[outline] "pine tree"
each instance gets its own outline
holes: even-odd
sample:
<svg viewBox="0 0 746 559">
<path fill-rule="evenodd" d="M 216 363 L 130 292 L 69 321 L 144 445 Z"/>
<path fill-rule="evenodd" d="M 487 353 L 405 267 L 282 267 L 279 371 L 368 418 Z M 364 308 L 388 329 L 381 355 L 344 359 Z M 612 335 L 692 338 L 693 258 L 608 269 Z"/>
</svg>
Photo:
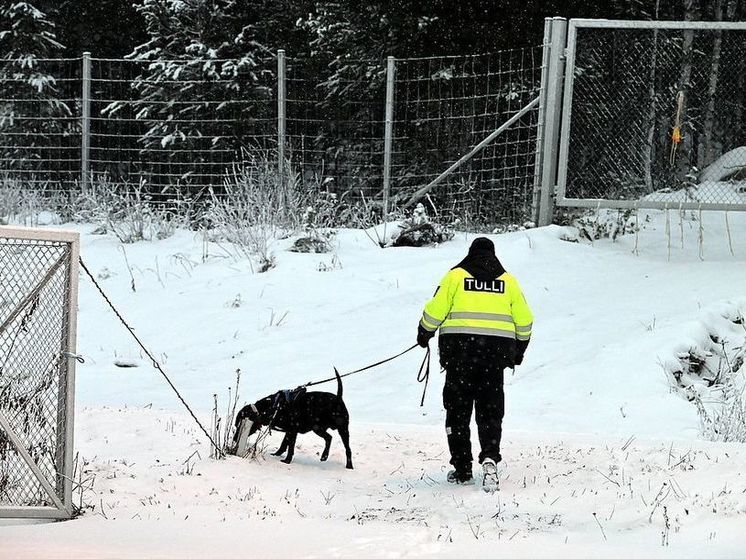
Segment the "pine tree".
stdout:
<svg viewBox="0 0 746 559">
<path fill-rule="evenodd" d="M 255 37 L 256 26 L 235 16 L 236 3 L 226 0 L 143 0 L 136 8 L 144 18 L 149 40 L 135 49 L 127 58 L 143 63 L 141 72 L 131 84 L 136 97 L 130 101 L 113 103 L 104 110 L 104 114 L 113 118 L 122 116 L 147 122 L 147 128 L 140 140 L 141 151 L 162 170 L 165 164 L 175 163 L 175 176 L 170 177 L 170 183 L 190 184 L 201 186 L 223 182 L 221 177 L 239 149 L 253 147 L 255 138 L 268 135 L 266 122 L 270 122 L 273 106 L 270 100 L 274 90 L 271 54 Z"/>
<path fill-rule="evenodd" d="M 61 55 L 65 47 L 56 39 L 55 26 L 44 13 L 28 2 L 12 2 L 0 8 L 0 111 L 0 169 L 34 169 L 38 161 L 59 157 L 59 148 L 74 132 L 75 124 L 68 120 L 59 120 L 73 115 L 70 106 L 62 100 L 65 96 L 53 71 L 44 59 Z"/>
</svg>

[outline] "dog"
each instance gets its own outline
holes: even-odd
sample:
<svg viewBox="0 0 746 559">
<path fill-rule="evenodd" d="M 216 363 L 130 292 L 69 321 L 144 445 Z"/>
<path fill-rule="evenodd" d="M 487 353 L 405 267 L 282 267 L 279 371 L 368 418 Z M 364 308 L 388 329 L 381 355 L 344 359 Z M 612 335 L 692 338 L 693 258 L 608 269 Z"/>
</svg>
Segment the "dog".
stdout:
<svg viewBox="0 0 746 559">
<path fill-rule="evenodd" d="M 281 461 L 287 464 L 292 463 L 297 435 L 312 431 L 324 440 L 325 446 L 320 459 L 325 462 L 328 458 L 332 437 L 328 432 L 329 428 L 338 431 L 346 452 L 346 468 L 353 469 L 351 448 L 349 442 L 349 413 L 342 398 L 343 390 L 341 377 L 335 367 L 335 373 L 338 387 L 336 395 L 328 392 L 306 392 L 305 388 L 300 388 L 293 391 L 281 391 L 261 399 L 254 403 L 243 407 L 236 416 L 235 422 L 234 449 L 242 447 L 238 439 L 245 440 L 261 428 L 266 426 L 286 433 L 280 447 L 271 455 L 280 456 L 286 452 L 286 457 Z M 250 426 L 247 434 L 245 420 Z"/>
</svg>

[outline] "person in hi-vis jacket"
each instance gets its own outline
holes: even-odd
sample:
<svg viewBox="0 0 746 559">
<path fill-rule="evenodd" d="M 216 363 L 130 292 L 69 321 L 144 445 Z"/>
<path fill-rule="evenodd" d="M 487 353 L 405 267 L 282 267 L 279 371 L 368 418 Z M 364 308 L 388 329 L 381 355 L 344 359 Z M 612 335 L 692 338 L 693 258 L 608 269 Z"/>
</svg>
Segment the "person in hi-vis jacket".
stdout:
<svg viewBox="0 0 746 559">
<path fill-rule="evenodd" d="M 476 409 L 476 421 L 481 449 L 478 458 L 483 467 L 485 485 L 497 486 L 497 463 L 501 461 L 500 446 L 504 408 L 503 371 L 521 363 L 531 336 L 533 316 L 516 278 L 505 271 L 495 254 L 494 244 L 483 236 L 473 241 L 465 258 L 445 275 L 432 298 L 426 305 L 418 327 L 417 343 L 425 348 L 438 329 L 440 362 L 446 373 L 443 400 L 446 413 L 446 431 L 453 470 L 447 474 L 450 483 L 472 483 L 472 458 L 470 435 L 471 408 Z"/>
</svg>

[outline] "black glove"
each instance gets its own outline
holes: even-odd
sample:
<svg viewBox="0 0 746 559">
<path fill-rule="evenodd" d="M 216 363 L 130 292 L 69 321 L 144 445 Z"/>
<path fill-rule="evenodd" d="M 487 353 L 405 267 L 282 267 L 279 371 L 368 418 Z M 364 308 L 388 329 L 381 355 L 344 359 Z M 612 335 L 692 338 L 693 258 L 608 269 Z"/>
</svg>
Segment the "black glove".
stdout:
<svg viewBox="0 0 746 559">
<path fill-rule="evenodd" d="M 514 361 L 514 365 L 521 365 L 523 360 L 524 355 L 523 354 L 519 354 L 515 356 Z"/>
<path fill-rule="evenodd" d="M 429 340 L 434 336 L 434 332 L 431 332 L 425 329 L 420 325 L 418 327 L 417 339 L 417 343 L 420 347 L 427 348 Z"/>
</svg>

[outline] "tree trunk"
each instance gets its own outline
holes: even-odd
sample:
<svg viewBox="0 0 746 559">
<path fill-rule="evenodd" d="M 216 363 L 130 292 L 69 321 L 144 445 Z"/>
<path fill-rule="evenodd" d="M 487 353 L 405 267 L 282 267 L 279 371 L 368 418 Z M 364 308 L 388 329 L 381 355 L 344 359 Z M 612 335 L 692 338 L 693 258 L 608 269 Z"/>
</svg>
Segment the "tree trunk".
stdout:
<svg viewBox="0 0 746 559">
<path fill-rule="evenodd" d="M 737 71 L 737 86 L 736 91 L 739 92 L 740 98 L 733 99 L 734 105 L 733 117 L 732 122 L 740 129 L 743 125 L 743 110 L 746 103 L 746 57 L 741 57 Z M 730 21 L 736 21 L 744 16 L 742 0 L 729 0 L 727 7 L 727 19 Z M 746 143 L 746 136 L 742 133 L 736 134 L 733 139 L 736 146 L 741 145 L 742 142 Z"/>
<path fill-rule="evenodd" d="M 714 160 L 713 133 L 715 122 L 715 102 L 718 83 L 722 42 L 722 31 L 719 30 L 714 33 L 713 44 L 712 59 L 709 78 L 707 103 L 703 117 L 703 125 L 704 137 L 698 151 L 698 167 L 700 172 Z M 722 0 L 716 0 L 714 9 L 716 21 L 722 21 L 723 17 Z"/>
<path fill-rule="evenodd" d="M 676 158 L 674 162 L 675 172 L 675 179 L 679 186 L 689 182 L 688 176 L 691 169 L 694 143 L 693 136 L 694 129 L 687 117 L 687 110 L 688 100 L 691 84 L 694 32 L 688 29 L 683 31 L 682 58 L 678 91 L 683 93 L 683 101 L 681 111 L 681 140 L 676 150 Z M 685 8 L 685 21 L 691 21 L 695 20 L 695 0 L 684 0 Z"/>
<path fill-rule="evenodd" d="M 653 35 L 653 49 L 651 57 L 651 61 L 649 77 L 649 95 L 648 128 L 647 141 L 645 147 L 644 161 L 645 169 L 645 181 L 646 193 L 650 193 L 654 190 L 652 172 L 654 157 L 654 147 L 655 131 L 657 126 L 656 111 L 656 71 L 657 67 L 659 30 L 654 28 Z M 658 20 L 659 2 L 660 0 L 656 0 L 655 20 Z"/>
</svg>

